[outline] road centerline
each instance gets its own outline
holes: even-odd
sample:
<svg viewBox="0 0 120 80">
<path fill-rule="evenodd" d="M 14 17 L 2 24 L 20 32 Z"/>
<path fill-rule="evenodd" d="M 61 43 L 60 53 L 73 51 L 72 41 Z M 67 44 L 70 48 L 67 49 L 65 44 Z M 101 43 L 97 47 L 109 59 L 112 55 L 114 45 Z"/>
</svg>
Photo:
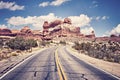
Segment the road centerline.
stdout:
<svg viewBox="0 0 120 80">
<path fill-rule="evenodd" d="M 58 53 L 56 48 L 55 55 L 55 59 L 58 72 L 58 74 L 60 78 L 60 80 L 68 80 L 64 71 L 60 62 L 60 61 L 58 57 Z"/>
</svg>

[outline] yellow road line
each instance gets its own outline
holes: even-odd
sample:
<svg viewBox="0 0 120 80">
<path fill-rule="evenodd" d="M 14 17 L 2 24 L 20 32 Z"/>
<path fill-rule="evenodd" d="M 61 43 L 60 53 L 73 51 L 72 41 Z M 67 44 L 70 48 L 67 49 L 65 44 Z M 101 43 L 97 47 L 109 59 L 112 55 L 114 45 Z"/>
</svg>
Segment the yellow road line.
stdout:
<svg viewBox="0 0 120 80">
<path fill-rule="evenodd" d="M 60 80 L 67 80 L 66 74 L 65 73 L 60 62 L 60 61 L 58 57 L 58 53 L 56 48 L 55 54 L 55 58 L 57 67 L 58 73 Z"/>
</svg>

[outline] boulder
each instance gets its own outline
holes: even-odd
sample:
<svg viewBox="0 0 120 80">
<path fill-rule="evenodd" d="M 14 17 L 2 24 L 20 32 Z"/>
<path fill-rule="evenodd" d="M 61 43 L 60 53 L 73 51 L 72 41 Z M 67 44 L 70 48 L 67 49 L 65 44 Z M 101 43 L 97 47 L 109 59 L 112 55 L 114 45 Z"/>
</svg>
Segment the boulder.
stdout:
<svg viewBox="0 0 120 80">
<path fill-rule="evenodd" d="M 49 24 L 48 21 L 45 21 L 43 25 L 44 30 L 45 29 L 48 29 L 49 28 Z"/>
<path fill-rule="evenodd" d="M 63 23 L 61 20 L 56 20 L 52 22 L 49 24 L 49 27 L 54 27 Z"/>
<path fill-rule="evenodd" d="M 31 33 L 32 33 L 31 29 L 27 26 L 23 27 L 25 28 L 22 28 L 20 32 L 23 33 L 28 33 L 26 34 Z"/>
<path fill-rule="evenodd" d="M 65 18 L 64 21 L 65 22 L 63 23 L 72 24 L 71 21 L 71 19 L 69 18 Z"/>
</svg>

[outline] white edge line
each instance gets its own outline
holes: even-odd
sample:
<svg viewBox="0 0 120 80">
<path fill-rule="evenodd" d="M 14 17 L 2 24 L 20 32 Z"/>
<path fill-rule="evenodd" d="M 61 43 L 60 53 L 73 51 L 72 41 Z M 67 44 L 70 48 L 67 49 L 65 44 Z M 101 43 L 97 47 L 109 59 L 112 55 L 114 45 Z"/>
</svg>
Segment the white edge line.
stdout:
<svg viewBox="0 0 120 80">
<path fill-rule="evenodd" d="M 40 52 L 46 49 L 47 48 L 43 49 L 42 49 L 38 51 L 38 53 L 36 54 L 34 54 L 27 58 L 23 61 L 19 63 L 14 67 L 8 71 L 0 77 L 0 80 L 3 78 L 15 69 L 22 64 L 31 58 L 38 54 L 40 53 L 39 52 Z M 32 52 L 35 53 L 36 53 L 36 52 Z"/>
<path fill-rule="evenodd" d="M 95 66 L 92 64 L 88 62 L 84 61 L 86 63 L 94 67 L 95 68 L 96 68 L 106 73 L 107 74 L 111 75 L 113 77 L 118 79 L 119 80 L 120 80 L 120 78 L 114 75 L 113 74 L 106 71 L 102 69 L 97 67 L 98 66 Z M 81 60 L 79 57 L 74 55 L 76 57 Z M 67 47 L 66 49 L 69 51 Z M 73 52 L 73 51 L 72 50 L 72 52 Z M 75 52 L 74 51 L 74 53 L 75 53 Z M 72 55 L 73 55 L 73 54 L 72 53 Z M 82 59 L 82 61 L 83 61 L 83 60 Z"/>
</svg>

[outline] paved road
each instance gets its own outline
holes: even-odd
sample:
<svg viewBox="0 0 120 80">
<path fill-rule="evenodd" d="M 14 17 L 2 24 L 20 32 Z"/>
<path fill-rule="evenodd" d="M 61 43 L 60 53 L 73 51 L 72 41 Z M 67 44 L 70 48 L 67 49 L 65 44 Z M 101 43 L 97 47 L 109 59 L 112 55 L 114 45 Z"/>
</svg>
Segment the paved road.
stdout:
<svg viewBox="0 0 120 80">
<path fill-rule="evenodd" d="M 100 69 L 95 68 L 81 60 L 76 57 L 72 54 L 71 53 L 70 51 L 69 53 L 65 47 L 61 47 L 63 48 L 59 48 L 58 51 L 59 57 L 62 65 L 64 69 L 64 73 L 65 72 L 68 79 L 69 80 L 119 80 L 115 78 L 110 75 L 105 73 L 105 72 L 98 70 Z"/>
<path fill-rule="evenodd" d="M 59 77 L 57 67 L 56 68 L 55 53 L 56 47 L 51 47 L 53 48 L 49 48 L 44 50 L 40 52 L 36 55 L 25 61 L 20 65 L 13 70 L 11 72 L 1 79 L 2 80 L 60 80 Z M 67 50 L 65 47 L 59 47 L 57 51 L 59 60 L 61 64 L 65 74 L 66 74 L 67 80 L 119 80 L 115 78 L 110 75 L 107 74 L 93 67 L 81 60 L 77 58 L 69 52 Z"/>
<path fill-rule="evenodd" d="M 59 80 L 58 77 L 59 79 L 58 74 L 56 68 L 54 55 L 54 51 L 57 49 L 54 47 L 52 48 L 50 48 L 43 51 L 39 53 L 35 56 L 26 61 L 21 65 L 16 68 L 3 78 L 2 80 Z"/>
</svg>

